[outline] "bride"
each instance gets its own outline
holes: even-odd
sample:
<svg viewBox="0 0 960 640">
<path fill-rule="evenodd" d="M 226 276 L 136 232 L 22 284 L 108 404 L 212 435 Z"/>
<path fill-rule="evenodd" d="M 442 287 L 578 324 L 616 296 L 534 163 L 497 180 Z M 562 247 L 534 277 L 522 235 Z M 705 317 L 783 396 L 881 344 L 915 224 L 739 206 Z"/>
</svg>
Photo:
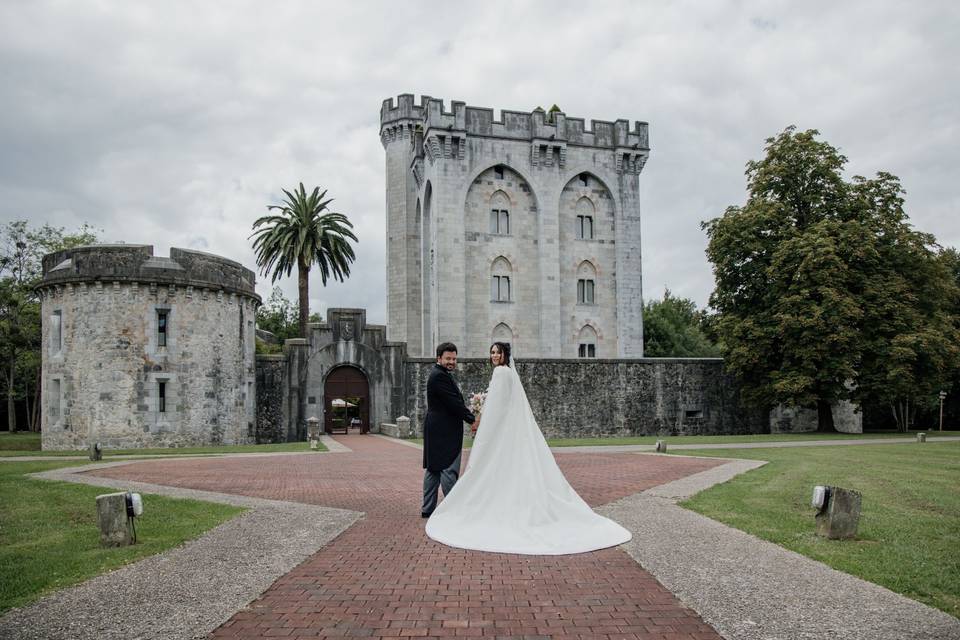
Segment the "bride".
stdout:
<svg viewBox="0 0 960 640">
<path fill-rule="evenodd" d="M 463 475 L 433 513 L 426 525 L 426 533 L 430 538 L 453 547 L 493 552 L 544 555 L 556 555 L 586 552 L 620 544 L 630 540 L 632 534 L 618 524 L 594 512 L 573 489 L 562 474 L 534 418 L 518 374 L 510 365 L 510 345 L 498 342 L 491 347 L 490 358 L 494 368 L 477 434 Z"/>
</svg>

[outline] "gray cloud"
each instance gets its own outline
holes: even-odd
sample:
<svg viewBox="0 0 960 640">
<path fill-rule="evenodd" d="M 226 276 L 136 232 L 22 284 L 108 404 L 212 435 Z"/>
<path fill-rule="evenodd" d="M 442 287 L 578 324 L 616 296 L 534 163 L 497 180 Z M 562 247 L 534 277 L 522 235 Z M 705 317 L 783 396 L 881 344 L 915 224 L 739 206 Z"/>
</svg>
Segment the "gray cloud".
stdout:
<svg viewBox="0 0 960 640">
<path fill-rule="evenodd" d="M 489 3 L 470 7 L 358 2 L 346 6 L 311 3 L 174 3 L 12 3 L 0 5 L 0 105 L 0 222 L 24 217 L 74 228 L 87 221 L 104 230 L 103 239 L 153 243 L 161 254 L 173 246 L 195 247 L 255 265 L 248 238 L 252 221 L 299 181 L 329 189 L 335 209 L 350 216 L 360 238 L 353 274 L 347 283 L 311 284 L 313 310 L 342 305 L 366 307 L 371 321 L 385 322 L 384 159 L 377 132 L 380 100 L 408 91 L 500 109 L 525 109 L 557 103 L 571 116 L 609 120 L 622 117 L 650 122 L 653 152 L 641 179 L 646 295 L 659 296 L 665 286 L 704 305 L 713 285 L 699 223 L 744 200 L 744 163 L 762 154 L 763 140 L 790 124 L 817 129 L 850 158 L 850 175 L 887 170 L 901 177 L 908 192 L 907 208 L 916 227 L 935 234 L 943 245 L 960 246 L 957 210 L 960 84 L 956 66 L 960 11 L 950 3 L 763 3 L 761 13 L 750 3 Z M 295 277 L 280 283 L 289 297 L 296 297 Z M 260 295 L 269 295 L 270 281 L 261 277 Z"/>
</svg>

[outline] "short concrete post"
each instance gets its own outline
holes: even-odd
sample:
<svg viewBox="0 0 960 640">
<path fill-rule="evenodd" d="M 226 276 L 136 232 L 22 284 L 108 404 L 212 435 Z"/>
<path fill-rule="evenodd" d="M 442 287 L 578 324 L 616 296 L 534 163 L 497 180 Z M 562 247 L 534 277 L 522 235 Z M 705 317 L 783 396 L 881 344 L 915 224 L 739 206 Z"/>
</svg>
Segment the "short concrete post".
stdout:
<svg viewBox="0 0 960 640">
<path fill-rule="evenodd" d="M 861 507 L 861 494 L 856 491 L 835 487 L 828 487 L 825 504 L 816 515 L 816 534 L 832 539 L 842 539 L 855 537 L 857 530 Z"/>
<path fill-rule="evenodd" d="M 396 419 L 398 437 L 402 439 L 408 439 L 412 437 L 410 425 L 410 418 L 405 416 L 401 416 Z"/>
<path fill-rule="evenodd" d="M 656 440 L 655 451 L 661 453 L 665 453 L 667 449 L 666 442 L 661 440 Z"/>
<path fill-rule="evenodd" d="M 916 434 L 916 439 L 918 443 L 924 443 L 926 440 L 926 434 L 921 432 Z"/>
<path fill-rule="evenodd" d="M 92 461 L 98 461 L 102 460 L 102 448 L 100 443 L 96 442 L 91 444 L 89 448 L 89 459 Z"/>
<path fill-rule="evenodd" d="M 96 497 L 97 508 L 100 531 L 100 546 L 124 546 L 132 544 L 132 534 L 128 522 L 125 492 L 100 495 Z"/>
<path fill-rule="evenodd" d="M 307 429 L 308 439 L 310 443 L 310 449 L 314 450 L 318 449 L 319 431 L 319 418 L 312 416 L 306 420 L 307 424 Z"/>
</svg>

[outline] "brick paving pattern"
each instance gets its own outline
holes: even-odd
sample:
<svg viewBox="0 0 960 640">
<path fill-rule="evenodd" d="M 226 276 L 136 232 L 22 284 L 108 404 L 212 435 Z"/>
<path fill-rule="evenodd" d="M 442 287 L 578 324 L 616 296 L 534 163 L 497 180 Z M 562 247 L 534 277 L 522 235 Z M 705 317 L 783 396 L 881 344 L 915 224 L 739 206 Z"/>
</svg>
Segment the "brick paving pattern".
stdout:
<svg viewBox="0 0 960 640">
<path fill-rule="evenodd" d="M 158 460 L 96 471 L 96 475 L 175 486 L 338 507 L 365 512 L 364 518 L 294 570 L 277 580 L 266 592 L 214 632 L 212 638 L 457 638 L 461 637 L 686 640 L 720 640 L 720 636 L 693 611 L 684 606 L 624 552 L 616 548 L 569 556 L 530 556 L 483 553 L 450 548 L 426 538 L 418 511 L 422 476 L 420 451 L 373 436 L 337 436 L 353 453 L 191 460 Z M 586 501 L 594 507 L 718 465 L 722 461 L 625 454 L 560 454 L 558 461 L 568 479 Z"/>
</svg>

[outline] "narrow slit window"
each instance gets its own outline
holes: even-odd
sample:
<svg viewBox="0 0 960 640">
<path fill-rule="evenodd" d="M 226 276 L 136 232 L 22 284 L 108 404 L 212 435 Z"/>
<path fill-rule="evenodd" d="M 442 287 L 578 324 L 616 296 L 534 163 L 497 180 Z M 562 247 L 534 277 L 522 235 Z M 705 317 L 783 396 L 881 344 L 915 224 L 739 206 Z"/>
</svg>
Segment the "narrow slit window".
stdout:
<svg viewBox="0 0 960 640">
<path fill-rule="evenodd" d="M 56 378 L 50 380 L 49 414 L 52 422 L 59 422 L 61 417 L 61 380 Z"/>
<path fill-rule="evenodd" d="M 168 324 L 168 317 L 169 315 L 167 310 L 157 310 L 157 345 L 162 348 L 167 346 Z"/>
<path fill-rule="evenodd" d="M 158 380 L 158 413 L 166 413 L 166 393 L 167 381 L 163 380 Z"/>
<path fill-rule="evenodd" d="M 580 175 L 579 173 L 579 178 L 581 185 L 585 187 L 589 185 L 589 177 L 587 173 L 581 173 Z"/>
<path fill-rule="evenodd" d="M 504 178 L 504 169 L 502 165 L 499 165 L 494 168 L 495 178 L 499 180 L 503 180 Z"/>
<path fill-rule="evenodd" d="M 58 353 L 62 350 L 63 342 L 62 317 L 62 310 L 55 310 L 51 316 L 51 349 L 54 354 Z"/>
</svg>

